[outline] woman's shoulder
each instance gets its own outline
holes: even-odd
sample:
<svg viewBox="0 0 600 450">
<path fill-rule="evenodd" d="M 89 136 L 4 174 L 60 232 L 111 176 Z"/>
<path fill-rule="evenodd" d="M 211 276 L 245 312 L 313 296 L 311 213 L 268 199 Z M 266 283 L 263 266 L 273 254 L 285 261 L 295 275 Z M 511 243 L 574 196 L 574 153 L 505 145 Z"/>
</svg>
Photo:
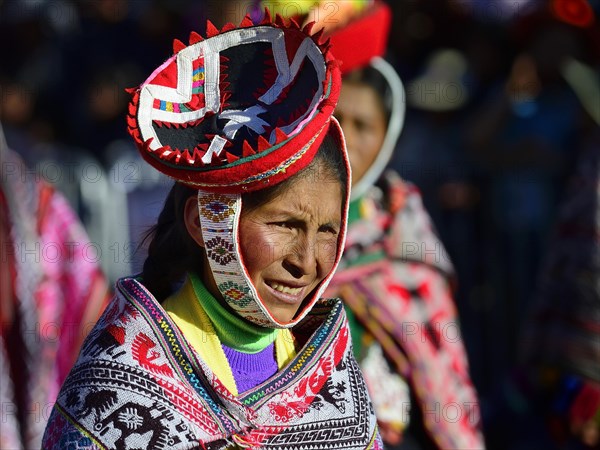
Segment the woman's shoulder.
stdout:
<svg viewBox="0 0 600 450">
<path fill-rule="evenodd" d="M 399 173 L 392 169 L 387 169 L 382 175 L 376 186 L 382 191 L 382 202 L 385 208 L 390 214 L 395 215 L 410 205 L 409 200 L 411 203 L 418 202 L 422 202 L 421 194 L 419 188 L 413 183 L 401 177 Z"/>
<path fill-rule="evenodd" d="M 96 323 L 90 331 L 82 346 L 76 366 L 85 363 L 90 364 L 99 360 L 109 360 L 115 362 L 131 352 L 125 351 L 128 347 L 137 345 L 144 336 L 156 336 L 168 323 L 167 314 L 160 304 L 144 286 L 138 277 L 131 276 L 118 279 L 115 285 L 114 294 Z"/>
<path fill-rule="evenodd" d="M 424 205 L 420 191 L 416 185 L 402 179 L 395 171 L 389 171 L 383 176 L 387 179 L 386 202 L 392 218 L 390 226 L 386 235 L 386 247 L 388 255 L 401 261 L 407 261 L 432 267 L 450 278 L 454 276 L 454 268 L 452 262 L 429 214 Z"/>
</svg>

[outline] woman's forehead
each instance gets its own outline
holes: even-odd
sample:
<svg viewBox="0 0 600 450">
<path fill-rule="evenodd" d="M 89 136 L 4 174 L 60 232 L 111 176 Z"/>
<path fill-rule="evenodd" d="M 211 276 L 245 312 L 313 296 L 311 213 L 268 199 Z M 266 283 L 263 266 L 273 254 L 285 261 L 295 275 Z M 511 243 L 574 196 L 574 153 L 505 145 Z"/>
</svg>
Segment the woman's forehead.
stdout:
<svg viewBox="0 0 600 450">
<path fill-rule="evenodd" d="M 301 174 L 292 179 L 278 195 L 261 205 L 264 211 L 268 211 L 269 213 L 282 212 L 299 214 L 308 213 L 324 213 L 325 211 L 332 210 L 339 212 L 342 201 L 342 194 L 341 183 L 334 175 L 327 171 L 316 171 L 311 173 Z"/>
<path fill-rule="evenodd" d="M 374 87 L 364 82 L 355 82 L 345 82 L 342 86 L 340 97 L 338 102 L 337 109 L 343 107 L 347 108 L 349 107 L 357 111 L 365 110 L 367 106 L 377 106 L 381 109 L 383 109 L 382 99 Z"/>
</svg>

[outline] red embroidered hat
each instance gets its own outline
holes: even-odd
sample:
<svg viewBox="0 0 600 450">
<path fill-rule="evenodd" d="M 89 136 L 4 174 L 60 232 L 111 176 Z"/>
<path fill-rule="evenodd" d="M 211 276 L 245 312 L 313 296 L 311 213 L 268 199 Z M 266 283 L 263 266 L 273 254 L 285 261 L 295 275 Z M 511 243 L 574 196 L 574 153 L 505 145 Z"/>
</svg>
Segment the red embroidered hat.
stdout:
<svg viewBox="0 0 600 450">
<path fill-rule="evenodd" d="M 138 88 L 129 91 L 133 94 L 127 119 L 128 128 L 145 160 L 157 169 L 180 182 L 207 191 L 223 193 L 242 193 L 265 188 L 295 174 L 311 162 L 327 130 L 340 91 L 340 74 L 337 63 L 329 53 L 329 42 L 320 43 L 321 32 L 310 36 L 311 24 L 301 29 L 293 19 L 287 25 L 279 15 L 274 24 L 267 10 L 264 20 L 256 25 L 247 15 L 238 28 L 229 23 L 219 31 L 209 22 L 207 26 L 207 40 L 193 32 L 188 46 L 175 39 L 173 56 L 166 61 Z"/>
<path fill-rule="evenodd" d="M 366 67 L 374 57 L 382 57 L 386 50 L 392 19 L 392 12 L 388 4 L 381 0 L 362 0 L 333 2 L 325 0 L 316 0 L 312 2 L 304 2 L 305 9 L 301 10 L 299 15 L 292 16 L 301 23 L 315 20 L 314 29 L 324 28 L 324 37 L 330 39 L 332 51 L 336 59 L 341 61 L 340 69 L 343 75 L 356 69 Z M 274 4 L 283 12 L 292 11 L 298 14 L 298 8 L 289 7 L 288 3 L 283 0 L 273 0 Z"/>
<path fill-rule="evenodd" d="M 343 75 L 353 70 L 367 66 L 373 57 L 381 57 L 385 54 L 392 18 L 391 8 L 382 1 L 375 1 L 366 8 L 356 12 L 354 17 L 340 27 L 332 29 L 329 35 L 335 57 L 342 61 L 341 70 Z"/>
</svg>

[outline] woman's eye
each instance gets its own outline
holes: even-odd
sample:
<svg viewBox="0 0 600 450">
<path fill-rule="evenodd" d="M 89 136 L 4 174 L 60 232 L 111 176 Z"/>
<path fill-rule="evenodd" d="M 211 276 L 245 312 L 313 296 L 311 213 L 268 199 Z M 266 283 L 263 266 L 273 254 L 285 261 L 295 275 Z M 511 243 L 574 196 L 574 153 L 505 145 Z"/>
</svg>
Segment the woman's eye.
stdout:
<svg viewBox="0 0 600 450">
<path fill-rule="evenodd" d="M 335 228 L 331 226 L 325 226 L 320 228 L 320 231 L 326 233 L 331 234 L 337 236 L 338 232 L 339 231 Z"/>
<path fill-rule="evenodd" d="M 361 121 L 356 121 L 356 129 L 361 132 L 364 132 L 369 130 L 370 128 L 369 124 L 367 122 Z"/>
<path fill-rule="evenodd" d="M 273 222 L 272 225 L 279 228 L 288 228 L 286 229 L 292 228 L 292 226 L 290 222 Z"/>
</svg>

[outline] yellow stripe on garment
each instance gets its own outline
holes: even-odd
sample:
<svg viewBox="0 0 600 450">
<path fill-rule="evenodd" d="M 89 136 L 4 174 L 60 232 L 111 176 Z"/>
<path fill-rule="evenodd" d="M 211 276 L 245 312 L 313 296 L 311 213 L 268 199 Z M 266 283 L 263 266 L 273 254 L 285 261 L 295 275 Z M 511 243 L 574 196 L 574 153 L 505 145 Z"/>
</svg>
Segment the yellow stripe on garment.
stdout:
<svg viewBox="0 0 600 450">
<path fill-rule="evenodd" d="M 208 365 L 215 375 L 232 394 L 238 396 L 238 391 L 233 374 L 218 337 L 210 319 L 196 297 L 191 281 L 187 278 L 181 289 L 163 302 L 163 307 L 179 328 L 191 346 Z M 281 329 L 277 334 L 275 341 L 275 349 L 277 362 L 279 369 L 283 367 L 296 356 L 295 342 L 292 333 L 287 329 Z"/>
<path fill-rule="evenodd" d="M 287 365 L 296 355 L 295 340 L 290 330 L 288 329 L 280 329 L 277 334 L 275 341 L 275 349 L 278 368 L 281 369 Z"/>
<path fill-rule="evenodd" d="M 233 395 L 238 395 L 237 389 L 233 375 L 220 341 L 208 316 L 197 300 L 190 280 L 188 278 L 180 290 L 165 300 L 163 306 L 173 320 L 180 329 L 188 342 L 206 363 L 217 377 Z"/>
</svg>

